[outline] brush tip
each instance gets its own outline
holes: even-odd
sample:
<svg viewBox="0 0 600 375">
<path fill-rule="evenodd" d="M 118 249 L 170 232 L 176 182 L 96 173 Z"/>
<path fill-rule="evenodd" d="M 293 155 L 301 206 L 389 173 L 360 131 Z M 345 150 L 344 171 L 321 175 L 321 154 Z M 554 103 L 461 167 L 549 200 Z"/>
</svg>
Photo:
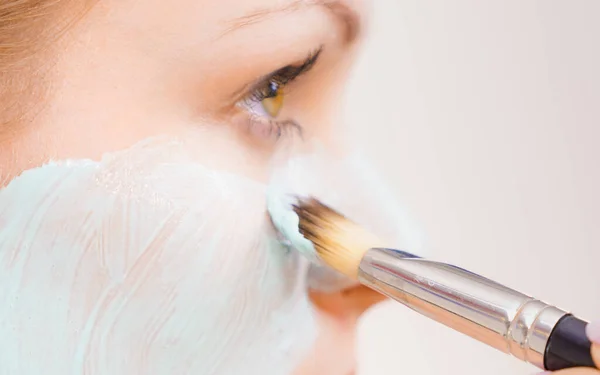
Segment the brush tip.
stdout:
<svg viewBox="0 0 600 375">
<path fill-rule="evenodd" d="M 347 218 L 343 215 L 312 197 L 298 198 L 292 207 L 299 218 L 299 232 L 307 239 L 313 243 L 319 259 L 329 266 L 352 278 L 357 278 L 359 265 L 364 254 L 369 248 L 382 247 L 382 243 L 378 238 Z"/>
</svg>

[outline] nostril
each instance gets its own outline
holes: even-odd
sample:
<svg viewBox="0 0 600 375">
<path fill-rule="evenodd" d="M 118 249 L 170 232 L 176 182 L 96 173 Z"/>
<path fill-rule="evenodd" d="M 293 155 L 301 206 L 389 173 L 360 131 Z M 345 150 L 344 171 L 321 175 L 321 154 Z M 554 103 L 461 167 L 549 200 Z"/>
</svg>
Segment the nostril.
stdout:
<svg viewBox="0 0 600 375">
<path fill-rule="evenodd" d="M 385 300 L 386 297 L 364 286 L 360 285 L 334 293 L 328 293 L 310 290 L 310 298 L 313 303 L 319 310 L 337 318 L 354 320 L 361 316 L 365 311 L 374 305 Z"/>
<path fill-rule="evenodd" d="M 360 285 L 355 287 L 348 289 L 343 292 L 344 297 L 349 305 L 349 308 L 353 310 L 354 313 L 360 316 L 367 310 L 371 307 L 381 302 L 385 301 L 387 297 L 365 286 Z"/>
<path fill-rule="evenodd" d="M 338 318 L 343 317 L 350 315 L 346 300 L 341 292 L 336 292 L 332 293 L 310 290 L 309 293 L 310 299 L 314 306 L 320 311 L 330 316 Z"/>
</svg>

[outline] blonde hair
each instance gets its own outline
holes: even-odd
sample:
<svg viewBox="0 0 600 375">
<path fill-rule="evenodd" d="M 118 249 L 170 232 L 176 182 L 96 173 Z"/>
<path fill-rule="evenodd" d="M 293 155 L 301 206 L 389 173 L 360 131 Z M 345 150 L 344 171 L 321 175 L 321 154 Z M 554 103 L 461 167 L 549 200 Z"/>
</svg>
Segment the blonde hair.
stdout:
<svg viewBox="0 0 600 375">
<path fill-rule="evenodd" d="M 54 43 L 84 11 L 88 9 L 89 0 L 0 0 L 0 135 L 11 129 L 11 125 L 22 122 L 35 114 L 41 101 L 47 92 L 47 85 L 48 73 L 53 61 L 51 51 Z"/>
</svg>

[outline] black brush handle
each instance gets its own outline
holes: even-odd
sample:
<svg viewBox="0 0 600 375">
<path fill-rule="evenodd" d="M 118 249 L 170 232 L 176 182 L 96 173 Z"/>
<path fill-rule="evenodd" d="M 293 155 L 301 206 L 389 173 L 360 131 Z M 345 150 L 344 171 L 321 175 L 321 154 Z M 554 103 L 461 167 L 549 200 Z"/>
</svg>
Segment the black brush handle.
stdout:
<svg viewBox="0 0 600 375">
<path fill-rule="evenodd" d="M 555 371 L 575 367 L 596 367 L 591 354 L 591 348 L 592 344 L 586 335 L 585 329 L 588 323 L 571 315 L 564 315 L 558 322 L 552 331 L 545 349 L 544 362 L 545 369 L 549 371 Z"/>
</svg>

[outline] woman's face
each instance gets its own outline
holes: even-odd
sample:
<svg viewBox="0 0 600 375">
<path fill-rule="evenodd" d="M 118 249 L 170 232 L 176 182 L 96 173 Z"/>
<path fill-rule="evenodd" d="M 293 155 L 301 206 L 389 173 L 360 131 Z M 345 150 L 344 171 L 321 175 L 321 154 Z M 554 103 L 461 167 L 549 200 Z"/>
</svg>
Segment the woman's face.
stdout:
<svg viewBox="0 0 600 375">
<path fill-rule="evenodd" d="M 0 186 L 9 185 L 0 192 L 0 261 L 4 303 L 0 315 L 11 317 L 13 329 L 1 333 L 15 342 L 0 360 L 19 373 L 99 373 L 300 374 L 348 375 L 354 372 L 353 338 L 356 319 L 379 298 L 357 286 L 339 292 L 307 291 L 306 262 L 276 240 L 265 210 L 265 195 L 275 169 L 297 155 L 312 155 L 317 144 L 334 158 L 344 154 L 338 112 L 345 80 L 360 33 L 362 8 L 356 0 L 175 0 L 101 0 L 57 42 L 59 53 L 49 69 L 47 99 L 40 107 L 35 121 L 0 138 Z M 357 189 L 351 172 L 334 183 Z M 311 167 L 285 172 L 308 181 Z M 347 198 L 350 208 L 358 200 L 353 192 Z"/>
<path fill-rule="evenodd" d="M 50 158 L 98 158 L 104 153 L 125 148 L 142 139 L 167 133 L 175 135 L 202 127 L 202 143 L 197 145 L 215 162 L 214 166 L 260 181 L 266 181 L 268 164 L 278 144 L 305 139 L 316 139 L 330 146 L 339 136 L 335 127 L 343 86 L 360 31 L 361 11 L 356 1 L 310 0 L 232 0 L 223 2 L 208 0 L 178 0 L 174 3 L 161 1 L 103 0 L 96 2 L 89 13 L 63 38 L 59 58 L 50 74 L 50 97 L 37 119 L 37 126 L 22 129 L 0 161 L 12 168 L 0 175 L 5 180 Z M 223 153 L 224 147 L 236 148 L 236 153 Z"/>
</svg>

